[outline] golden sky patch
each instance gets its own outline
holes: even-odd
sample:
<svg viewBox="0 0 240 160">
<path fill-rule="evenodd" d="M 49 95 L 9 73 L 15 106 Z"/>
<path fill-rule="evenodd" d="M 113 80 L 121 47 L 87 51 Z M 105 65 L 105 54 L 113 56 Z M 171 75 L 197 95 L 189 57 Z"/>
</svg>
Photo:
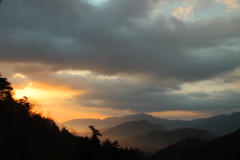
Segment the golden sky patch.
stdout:
<svg viewBox="0 0 240 160">
<path fill-rule="evenodd" d="M 18 77 L 23 79 L 26 78 L 23 74 L 17 73 L 12 76 L 14 77 Z"/>
<path fill-rule="evenodd" d="M 169 119 L 167 118 L 172 119 L 192 119 L 192 117 L 201 117 L 205 116 L 197 112 L 191 111 L 185 111 L 175 110 L 173 111 L 169 111 L 159 112 L 155 112 L 149 113 L 152 115 L 156 117 L 166 118 Z M 173 118 L 168 118 L 171 117 Z M 174 118 L 175 117 L 177 118 Z"/>
<path fill-rule="evenodd" d="M 217 2 L 222 3 L 226 5 L 226 9 L 225 12 L 236 11 L 234 10 L 239 10 L 240 8 L 239 0 L 216 0 Z"/>
<path fill-rule="evenodd" d="M 75 117 L 76 119 L 76 116 L 72 116 L 80 113 L 74 110 L 68 110 L 69 105 L 68 107 L 67 100 L 69 99 L 73 96 L 77 94 L 81 94 L 81 92 L 76 92 L 69 90 L 58 90 L 55 88 L 47 87 L 49 88 L 40 88 L 35 86 L 34 83 L 30 83 L 23 89 L 14 89 L 15 95 L 13 95 L 17 98 L 21 98 L 25 96 L 29 98 L 35 102 L 32 103 L 36 103 L 40 105 L 44 115 L 50 113 L 56 121 L 62 122 L 71 119 L 71 117 Z M 87 115 L 86 113 L 82 115 Z"/>
<path fill-rule="evenodd" d="M 190 17 L 190 16 L 194 15 L 194 6 L 192 5 L 184 7 L 181 6 L 174 9 L 172 13 L 173 16 L 178 18 L 189 19 Z"/>
</svg>

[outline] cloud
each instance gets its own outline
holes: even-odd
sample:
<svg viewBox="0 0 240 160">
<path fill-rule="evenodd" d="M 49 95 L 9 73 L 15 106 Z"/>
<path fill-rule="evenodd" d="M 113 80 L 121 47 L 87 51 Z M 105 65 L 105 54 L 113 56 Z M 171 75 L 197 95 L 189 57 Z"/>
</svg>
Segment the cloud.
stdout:
<svg viewBox="0 0 240 160">
<path fill-rule="evenodd" d="M 135 92 L 129 92 L 126 90 L 117 90 L 114 92 L 104 92 L 100 94 L 97 92 L 91 92 L 75 97 L 76 101 L 81 105 L 86 106 L 98 108 L 112 108 L 118 110 L 124 110 L 129 109 L 135 112 L 159 112 L 172 110 L 195 111 L 214 110 L 221 109 L 234 110 L 239 109 L 239 104 L 240 102 L 238 97 L 236 97 L 240 95 L 240 92 L 231 90 L 227 90 L 220 92 L 216 92 L 206 93 L 202 92 L 182 93 L 178 94 L 169 92 L 153 91 L 141 93 L 142 92 L 133 93 Z"/>
<path fill-rule="evenodd" d="M 218 79 L 236 86 L 238 76 L 236 71 L 240 66 L 240 50 L 239 46 L 240 40 L 240 15 L 232 15 L 220 17 L 196 19 L 192 20 L 191 14 L 195 13 L 204 15 L 205 9 L 214 9 L 222 13 L 214 0 L 191 1 L 187 0 L 180 1 L 150 0 L 110 0 L 98 5 L 82 0 L 61 1 L 57 0 L 48 1 L 44 0 L 40 1 L 22 0 L 17 1 L 9 0 L 0 4 L 0 17 L 1 21 L 0 30 L 1 37 L 0 42 L 0 66 L 5 77 L 16 75 L 14 82 L 20 81 L 20 75 L 25 76 L 24 82 L 34 82 L 39 85 L 57 86 L 77 91 L 85 91 L 81 95 L 74 97 L 73 101 L 83 106 L 106 108 L 112 108 L 120 110 L 129 109 L 136 111 L 144 111 L 187 110 L 202 110 L 208 108 L 215 108 L 222 105 L 213 101 L 222 101 L 217 97 L 223 95 L 223 92 L 212 93 L 202 90 L 193 92 L 189 91 L 180 93 L 175 92 L 184 91 L 183 84 Z M 221 1 L 217 2 L 226 4 L 228 9 L 234 10 L 239 5 L 234 1 Z M 226 96 L 233 94 L 238 95 L 238 91 L 226 92 Z M 228 105 L 236 109 L 232 104 L 225 103 L 224 109 Z M 153 12 L 158 12 L 153 19 L 151 16 Z M 228 101 L 227 97 L 221 99 Z"/>
<path fill-rule="evenodd" d="M 10 14 L 1 14 L 3 20 L 4 26 L 1 30 L 3 36 L 1 46 L 1 60 L 12 62 L 34 62 L 46 65 L 52 65 L 57 70 L 67 69 L 78 70 L 89 70 L 100 74 L 111 75 L 115 75 L 121 73 L 131 74 L 140 73 L 151 73 L 160 77 L 175 78 L 182 80 L 190 79 L 199 80 L 217 75 L 227 71 L 235 69 L 238 65 L 235 61 L 239 60 L 239 55 L 237 55 L 230 50 L 227 50 L 220 54 L 214 47 L 221 45 L 228 46 L 228 41 L 238 44 L 239 31 L 238 26 L 240 21 L 238 16 L 227 20 L 219 19 L 208 21 L 198 21 L 194 23 L 189 23 L 170 17 L 165 17 L 161 16 L 154 21 L 150 21 L 147 14 L 152 8 L 148 1 L 143 1 L 139 2 L 111 1 L 101 8 L 95 7 L 81 1 L 72 1 L 64 8 L 65 2 L 59 2 L 56 7 L 53 2 L 48 2 L 48 5 L 44 6 L 44 1 L 34 3 L 25 0 L 20 3 L 20 7 L 16 7 L 14 2 L 10 1 L 5 11 Z M 232 56 L 229 56 L 229 65 L 224 65 L 225 69 L 217 71 L 213 74 L 204 69 L 204 76 L 198 77 L 190 74 L 195 71 L 213 64 L 220 65 L 224 62 L 227 54 Z M 194 50 L 207 54 L 216 55 L 219 61 L 214 62 L 215 60 L 214 56 L 204 59 L 196 59 L 198 64 L 195 63 Z M 11 12 L 19 12 L 17 15 Z M 180 72 L 184 73 L 178 76 Z"/>
<path fill-rule="evenodd" d="M 175 8 L 172 14 L 174 16 L 178 18 L 189 19 L 190 17 L 190 16 L 194 15 L 194 7 L 193 5 L 189 5 L 191 6 L 183 7 L 181 6 L 176 8 L 176 10 Z"/>
<path fill-rule="evenodd" d="M 240 9 L 240 5 L 238 0 L 216 0 L 217 2 L 222 3 L 226 5 L 226 10 L 224 11 L 228 12 L 236 10 L 239 10 Z"/>
<path fill-rule="evenodd" d="M 203 92 L 194 92 L 188 93 L 189 96 L 195 98 L 206 98 L 210 97 L 210 94 L 207 93 L 202 91 Z"/>
</svg>

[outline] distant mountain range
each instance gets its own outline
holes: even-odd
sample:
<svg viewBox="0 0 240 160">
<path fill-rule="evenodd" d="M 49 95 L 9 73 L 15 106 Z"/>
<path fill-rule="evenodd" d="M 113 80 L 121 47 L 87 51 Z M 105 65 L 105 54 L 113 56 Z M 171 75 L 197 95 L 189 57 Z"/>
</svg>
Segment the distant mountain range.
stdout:
<svg viewBox="0 0 240 160">
<path fill-rule="evenodd" d="M 220 115 L 208 118 L 202 119 L 200 119 L 201 121 L 197 123 L 191 124 L 191 122 L 194 122 L 194 120 L 190 122 L 189 124 L 185 124 L 180 127 L 192 127 L 207 130 L 220 136 L 226 134 L 233 132 L 240 128 L 240 112 L 236 112 L 229 115 Z M 197 120 L 195 120 L 195 121 L 199 121 Z"/>
<path fill-rule="evenodd" d="M 66 122 L 62 123 L 62 125 L 72 128 L 73 128 L 78 131 L 84 131 L 88 130 L 88 126 L 90 125 L 94 125 L 95 127 L 99 129 L 109 127 L 113 127 L 115 126 L 126 122 L 135 121 L 145 120 L 150 122 L 151 123 L 159 123 L 163 121 L 168 121 L 166 122 L 170 121 L 166 119 L 157 118 L 147 114 L 143 113 L 139 113 L 139 114 L 130 115 L 121 117 L 109 117 L 102 120 L 100 119 L 73 119 Z"/>
<path fill-rule="evenodd" d="M 188 137 L 196 137 L 202 139 L 200 140 L 208 141 L 216 138 L 219 137 L 210 132 L 203 130 L 191 128 L 184 128 L 182 129 L 177 129 L 170 131 L 161 131 L 156 129 L 146 134 L 136 136 L 127 138 L 122 140 L 119 142 L 121 146 L 136 147 L 143 150 L 144 151 L 152 152 L 156 152 L 157 150 L 162 149 L 185 138 Z"/>
<path fill-rule="evenodd" d="M 175 144 L 170 146 L 155 153 L 149 157 L 144 160 L 200 160 L 225 160 L 227 159 L 232 160 L 236 160 L 240 159 L 240 130 L 237 130 L 237 131 L 210 141 L 209 142 L 205 142 L 199 139 L 194 137 L 190 138 L 186 138 L 180 141 Z"/>
<path fill-rule="evenodd" d="M 204 118 L 196 119 L 188 121 L 184 120 L 171 120 L 159 118 L 143 113 L 131 115 L 120 117 L 112 117 L 106 118 L 102 120 L 98 119 L 75 119 L 62 123 L 66 127 L 75 129 L 77 131 L 87 131 L 89 125 L 94 125 L 96 128 L 101 130 L 102 128 L 111 127 L 127 122 L 145 120 L 151 123 L 156 123 L 160 124 L 166 128 L 166 129 L 171 130 L 178 128 L 186 128 L 190 127 L 194 128 L 207 130 L 219 136 L 230 133 L 240 128 L 240 112 L 235 112 L 235 113 L 228 115 L 220 115 L 208 118 Z"/>
<path fill-rule="evenodd" d="M 166 131 L 167 129 L 160 124 L 153 124 L 145 120 L 140 120 L 142 121 L 134 121 L 126 122 L 122 124 L 116 126 L 109 129 L 108 129 L 102 133 L 104 137 L 111 138 L 109 139 L 116 140 L 120 140 L 124 138 L 126 138 L 132 136 L 143 134 L 147 134 L 149 132 L 153 130 L 157 130 Z"/>
<path fill-rule="evenodd" d="M 143 151 L 154 152 L 169 146 L 187 137 L 196 137 L 204 141 L 208 141 L 214 139 L 218 137 L 235 131 L 240 128 L 240 112 L 236 112 L 229 115 L 220 115 L 207 118 L 194 119 L 189 121 L 183 120 L 171 120 L 159 118 L 143 113 L 132 115 L 120 117 L 112 117 L 106 118 L 102 120 L 98 119 L 77 119 L 68 121 L 62 124 L 65 126 L 72 128 L 80 132 L 84 126 L 84 131 L 88 130 L 89 132 L 88 126 L 93 125 L 102 133 L 104 139 L 108 138 L 112 141 L 118 140 L 120 145 L 124 147 L 137 147 L 143 150 Z M 78 134 L 82 136 L 91 135 L 91 132 Z"/>
</svg>

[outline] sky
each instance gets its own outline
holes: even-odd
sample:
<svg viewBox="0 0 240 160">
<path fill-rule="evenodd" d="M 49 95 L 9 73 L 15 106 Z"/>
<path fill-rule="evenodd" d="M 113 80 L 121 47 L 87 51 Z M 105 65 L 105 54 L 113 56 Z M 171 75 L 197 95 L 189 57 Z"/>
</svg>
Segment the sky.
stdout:
<svg viewBox="0 0 240 160">
<path fill-rule="evenodd" d="M 43 0 L 39 1 L 25 0 L 1 0 L 0 5 L 0 71 L 3 76 L 8 78 L 15 90 L 15 97 L 28 96 L 33 103 L 37 104 L 42 112 L 59 122 L 80 118 L 105 118 L 111 116 L 121 116 L 139 113 L 147 113 L 157 117 L 172 119 L 190 119 L 213 116 L 220 114 L 229 114 L 240 110 L 240 0 L 72 0 L 68 1 L 58 0 Z"/>
</svg>

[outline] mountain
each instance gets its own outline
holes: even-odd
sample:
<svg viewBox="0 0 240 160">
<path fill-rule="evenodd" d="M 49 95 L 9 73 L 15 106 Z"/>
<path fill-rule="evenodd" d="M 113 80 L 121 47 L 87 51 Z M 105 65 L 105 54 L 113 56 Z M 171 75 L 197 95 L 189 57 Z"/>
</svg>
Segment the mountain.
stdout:
<svg viewBox="0 0 240 160">
<path fill-rule="evenodd" d="M 191 120 L 190 121 L 182 120 L 171 120 L 159 118 L 143 113 L 142 113 L 131 115 L 120 117 L 112 117 L 106 118 L 102 120 L 98 119 L 78 119 L 70 120 L 66 122 L 63 123 L 63 125 L 76 130 L 77 131 L 88 131 L 88 125 L 92 125 L 101 130 L 101 128 L 111 127 L 127 122 L 132 121 L 136 121 L 145 120 L 151 123 L 158 123 L 165 127 L 166 129 L 171 130 L 178 128 L 189 128 L 189 127 L 207 130 L 219 136 L 230 133 L 240 128 L 240 112 L 236 112 L 229 115 L 220 115 L 207 118 L 203 118 Z"/>
<path fill-rule="evenodd" d="M 170 146 L 155 153 L 146 159 L 147 160 L 160 160 L 158 159 L 165 160 L 193 160 L 191 159 L 198 160 L 206 159 L 211 160 L 235 160 L 240 159 L 240 130 L 237 130 L 237 131 L 210 141 L 208 142 L 204 142 L 198 139 L 194 138 L 183 139 L 175 144 Z"/>
<path fill-rule="evenodd" d="M 62 125 L 76 130 L 77 131 L 88 131 L 88 126 L 91 125 L 95 126 L 97 128 L 102 128 L 111 127 L 127 122 L 132 121 L 136 121 L 145 120 L 151 123 L 158 123 L 162 125 L 168 129 L 174 129 L 185 124 L 186 123 L 188 123 L 188 121 L 172 120 L 158 118 L 144 113 L 141 113 L 137 114 L 120 117 L 109 117 L 102 120 L 100 119 L 73 119 L 62 123 Z"/>
<path fill-rule="evenodd" d="M 196 137 L 188 137 L 181 140 L 173 145 L 171 145 L 153 154 L 146 158 L 146 160 L 155 160 L 162 159 L 160 160 L 171 159 L 176 159 L 184 152 L 189 152 L 194 148 L 198 147 L 202 145 L 206 142 Z"/>
<path fill-rule="evenodd" d="M 238 129 L 240 128 L 240 112 L 236 112 L 229 115 L 221 115 L 208 118 L 207 118 L 203 120 L 199 123 L 192 125 L 190 126 L 192 127 L 207 130 L 213 133 L 214 133 L 219 136 L 233 132 Z"/>
<path fill-rule="evenodd" d="M 143 150 L 143 151 L 152 152 L 152 153 L 158 151 L 156 150 L 162 149 L 187 137 L 196 137 L 202 139 L 200 140 L 208 141 L 216 138 L 218 137 L 214 134 L 207 131 L 198 129 L 190 128 L 183 128 L 181 129 L 177 129 L 170 131 L 166 131 L 154 130 L 144 135 L 140 135 L 132 137 L 126 138 L 119 142 L 122 146 L 128 146 L 137 147 Z"/>
<path fill-rule="evenodd" d="M 112 123 L 108 123 L 103 121 L 104 120 L 98 119 L 74 119 L 70 120 L 66 122 L 62 123 L 62 125 L 75 130 L 78 131 L 89 131 L 88 127 L 91 125 L 95 126 L 97 128 L 103 128 L 108 127 L 113 125 Z"/>
<path fill-rule="evenodd" d="M 108 129 L 102 133 L 104 137 L 111 138 L 109 139 L 116 140 L 120 140 L 127 137 L 134 136 L 141 134 L 145 134 L 151 131 L 156 129 L 159 130 L 166 131 L 167 129 L 160 124 L 155 124 L 149 123 L 149 122 L 145 120 L 140 120 L 142 121 L 136 121 L 126 122 L 122 124 L 116 126 L 109 129 Z"/>
</svg>

